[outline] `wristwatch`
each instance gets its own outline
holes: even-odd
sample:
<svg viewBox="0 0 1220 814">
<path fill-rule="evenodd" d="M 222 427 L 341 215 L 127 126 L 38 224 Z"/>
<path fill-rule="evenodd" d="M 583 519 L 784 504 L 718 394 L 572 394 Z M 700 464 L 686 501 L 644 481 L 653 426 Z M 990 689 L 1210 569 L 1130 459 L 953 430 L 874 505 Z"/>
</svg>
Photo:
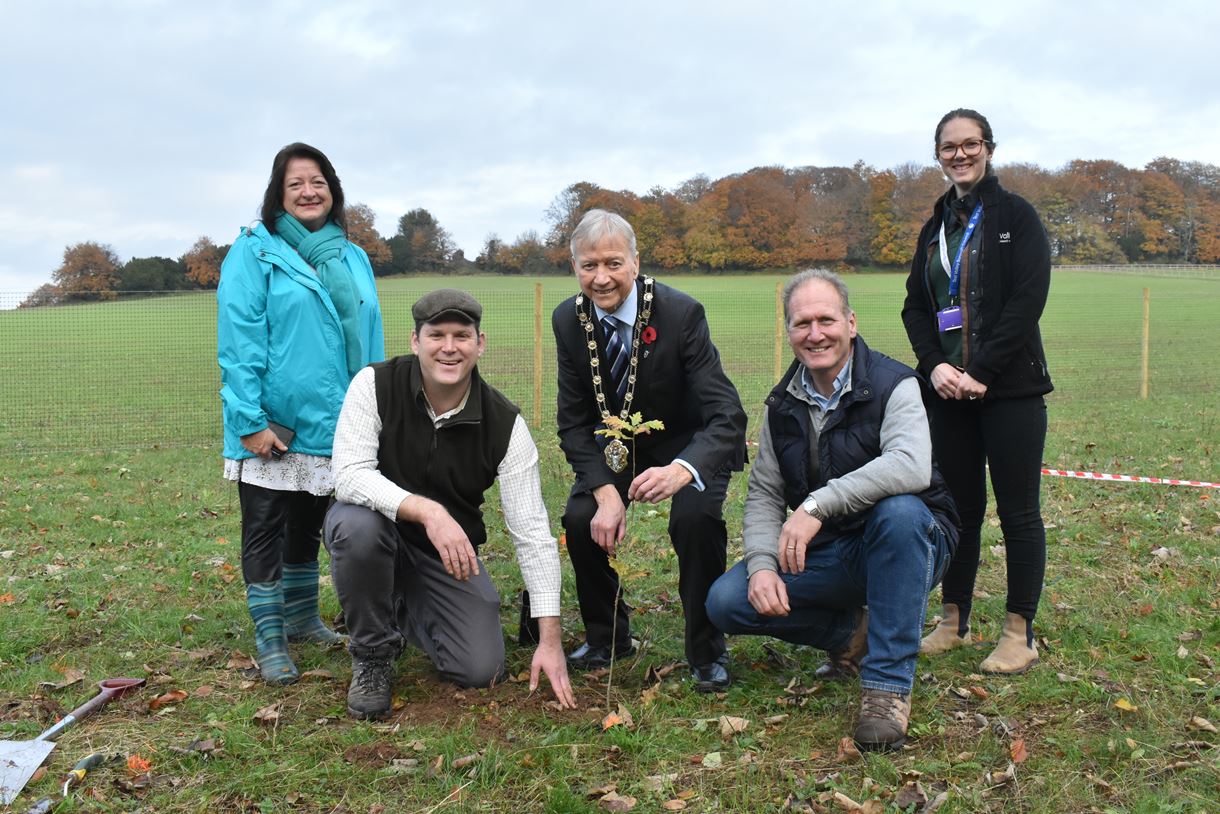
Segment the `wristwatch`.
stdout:
<svg viewBox="0 0 1220 814">
<path fill-rule="evenodd" d="M 826 517 L 824 512 L 822 511 L 814 497 L 811 494 L 802 505 L 803 509 L 811 516 L 821 521 L 825 521 Z"/>
</svg>

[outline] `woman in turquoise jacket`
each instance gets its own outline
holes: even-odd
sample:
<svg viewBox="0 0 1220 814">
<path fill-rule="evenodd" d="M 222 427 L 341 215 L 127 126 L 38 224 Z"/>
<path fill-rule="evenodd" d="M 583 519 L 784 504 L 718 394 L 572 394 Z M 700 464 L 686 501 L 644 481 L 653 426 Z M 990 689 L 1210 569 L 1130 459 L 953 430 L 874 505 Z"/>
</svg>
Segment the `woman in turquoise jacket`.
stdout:
<svg viewBox="0 0 1220 814">
<path fill-rule="evenodd" d="M 262 677 L 270 683 L 290 684 L 299 677 L 287 649 L 287 641 L 311 641 L 329 646 L 343 641 L 318 617 L 318 560 L 321 526 L 333 485 L 330 463 L 335 425 L 350 380 L 362 366 L 384 359 L 384 339 L 373 273 L 366 252 L 346 239 L 343 190 L 332 165 L 320 150 L 294 142 L 275 156 L 258 223 L 242 230 L 223 262 L 218 290 L 218 360 L 221 368 L 224 438 L 225 478 L 237 482 L 242 516 L 242 567 Z"/>
</svg>

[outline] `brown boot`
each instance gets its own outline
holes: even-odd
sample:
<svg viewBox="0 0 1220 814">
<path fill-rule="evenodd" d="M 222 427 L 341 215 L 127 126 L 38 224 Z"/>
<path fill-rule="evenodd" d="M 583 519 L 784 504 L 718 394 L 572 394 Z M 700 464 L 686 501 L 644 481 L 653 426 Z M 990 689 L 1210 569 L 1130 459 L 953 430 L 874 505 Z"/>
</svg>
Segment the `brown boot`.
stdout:
<svg viewBox="0 0 1220 814">
<path fill-rule="evenodd" d="M 864 607 L 859 610 L 857 623 L 845 649 L 837 652 L 828 652 L 828 661 L 817 668 L 814 674 L 816 678 L 829 680 L 859 676 L 859 668 L 861 660 L 868 653 L 868 608 Z"/>
<path fill-rule="evenodd" d="M 905 741 L 910 716 L 910 695 L 866 688 L 863 692 L 860 717 L 853 737 L 856 747 L 862 751 L 891 751 L 899 749 Z"/>
<path fill-rule="evenodd" d="M 1032 622 L 1017 614 L 1009 612 L 1006 615 L 998 645 L 991 655 L 980 664 L 981 672 L 1014 675 L 1021 674 L 1039 662 L 1037 648 L 1032 635 Z"/>
<path fill-rule="evenodd" d="M 945 603 L 942 610 L 942 619 L 934 630 L 922 639 L 920 649 L 921 653 L 930 655 L 944 652 L 970 644 L 970 635 L 968 619 L 961 617 L 959 608 L 956 604 Z"/>
</svg>

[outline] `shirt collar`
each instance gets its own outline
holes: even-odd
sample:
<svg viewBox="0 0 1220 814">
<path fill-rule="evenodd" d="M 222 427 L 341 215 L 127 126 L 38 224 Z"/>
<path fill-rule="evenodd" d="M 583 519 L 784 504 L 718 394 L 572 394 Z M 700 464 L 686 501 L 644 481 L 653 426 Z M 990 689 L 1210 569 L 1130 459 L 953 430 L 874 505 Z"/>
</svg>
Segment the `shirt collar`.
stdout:
<svg viewBox="0 0 1220 814">
<path fill-rule="evenodd" d="M 433 421 L 435 427 L 440 427 L 443 423 L 457 415 L 466 407 L 472 387 L 468 386 L 466 391 L 458 405 L 452 409 L 444 413 L 437 415 L 426 394 L 421 389 L 421 394 L 423 398 L 429 418 Z"/>
<path fill-rule="evenodd" d="M 816 390 L 808 373 L 808 369 L 802 366 L 800 373 L 800 380 L 801 388 L 809 401 L 816 405 L 824 412 L 829 412 L 837 408 L 842 396 L 851 390 L 851 380 L 853 364 L 853 357 L 849 355 L 846 362 L 834 381 L 833 393 L 828 397 L 823 395 Z"/>
</svg>

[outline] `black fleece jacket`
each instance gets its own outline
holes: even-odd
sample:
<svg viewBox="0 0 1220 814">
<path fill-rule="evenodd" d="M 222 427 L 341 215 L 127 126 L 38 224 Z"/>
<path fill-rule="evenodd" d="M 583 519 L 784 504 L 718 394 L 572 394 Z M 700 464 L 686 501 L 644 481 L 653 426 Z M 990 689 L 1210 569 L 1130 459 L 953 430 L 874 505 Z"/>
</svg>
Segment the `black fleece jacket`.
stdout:
<svg viewBox="0 0 1220 814">
<path fill-rule="evenodd" d="M 967 268 L 961 281 L 963 318 L 963 360 L 967 374 L 988 387 L 987 398 L 1010 398 L 1045 394 L 1053 390 L 1038 325 L 1047 297 L 1050 283 L 1050 248 L 1047 233 L 1033 207 L 1024 199 L 1003 189 L 994 175 L 986 176 L 975 188 L 984 207 L 981 257 Z M 934 205 L 933 214 L 921 230 L 907 282 L 907 294 L 901 315 L 921 373 L 927 379 L 938 364 L 947 362 L 938 337 L 935 300 L 928 276 L 929 249 L 937 243 L 940 225 L 956 193 L 952 187 Z"/>
</svg>

